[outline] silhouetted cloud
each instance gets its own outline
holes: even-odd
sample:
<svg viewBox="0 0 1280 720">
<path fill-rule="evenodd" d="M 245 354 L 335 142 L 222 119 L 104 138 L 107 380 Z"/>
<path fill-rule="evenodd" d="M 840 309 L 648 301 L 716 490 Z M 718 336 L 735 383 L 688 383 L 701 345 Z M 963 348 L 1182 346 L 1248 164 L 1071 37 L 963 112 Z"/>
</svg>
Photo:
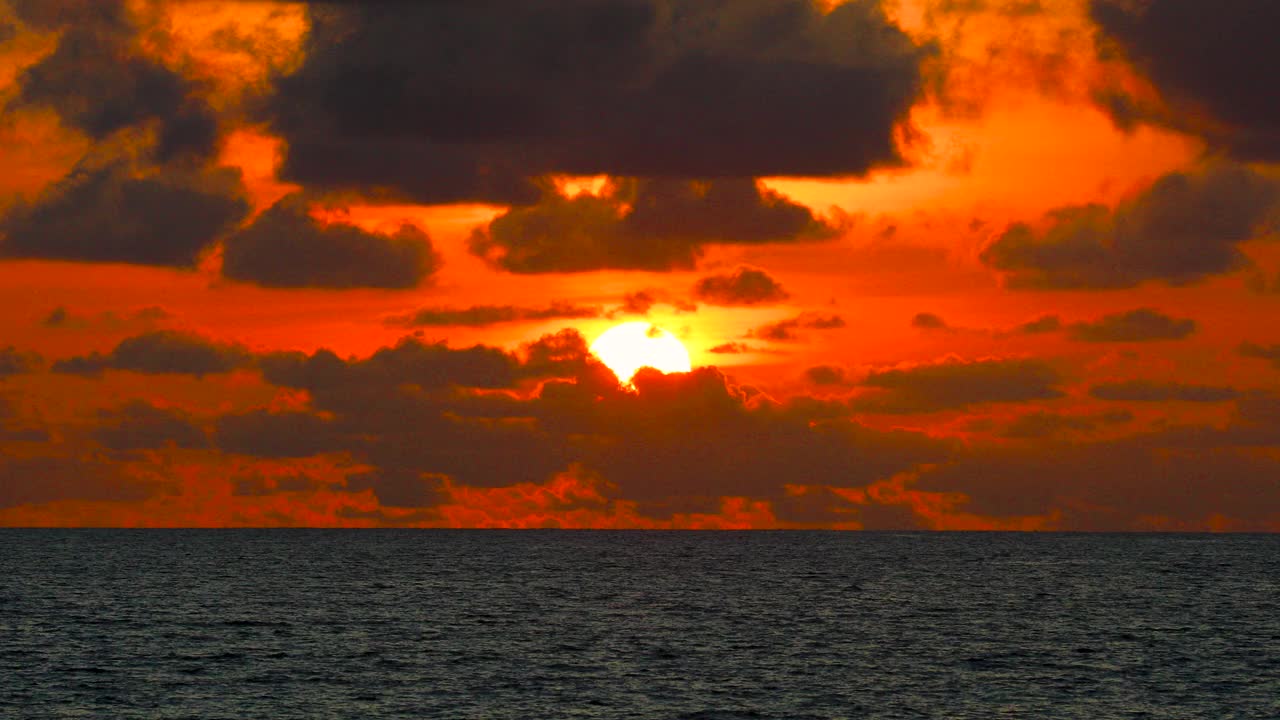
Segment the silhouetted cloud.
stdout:
<svg viewBox="0 0 1280 720">
<path fill-rule="evenodd" d="M 1185 402 L 1223 402 L 1235 399 L 1241 394 L 1238 390 L 1228 387 L 1188 384 L 1172 382 L 1157 382 L 1145 380 L 1130 380 L 1121 382 L 1101 383 L 1093 386 L 1088 393 L 1098 399 L 1116 401 L 1155 402 L 1180 401 Z"/>
<path fill-rule="evenodd" d="M 156 159 L 162 163 L 182 156 L 204 158 L 213 154 L 218 137 L 216 113 L 203 98 L 203 89 L 190 79 L 142 53 L 140 37 L 143 33 L 126 4 L 117 0 L 96 0 L 71 2 L 22 0 L 13 6 L 21 19 L 39 29 L 61 30 L 56 49 L 20 73 L 15 107 L 46 106 L 55 110 L 64 121 L 98 141 L 124 128 L 155 126 L 156 137 L 153 149 Z"/>
<path fill-rule="evenodd" d="M 205 248 L 249 211 L 238 171 L 226 169 L 203 172 L 179 170 L 162 171 L 137 171 L 120 162 L 94 169 L 78 169 L 48 189 L 32 204 L 17 203 L 0 222 L 0 256 L 93 262 L 114 262 L 175 267 L 194 268 Z"/>
<path fill-rule="evenodd" d="M 338 447 L 339 435 L 332 422 L 311 412 L 270 412 L 263 410 L 254 410 L 249 412 L 220 416 L 215 425 L 215 440 L 218 447 L 227 452 L 271 458 L 305 457 L 331 451 Z"/>
<path fill-rule="evenodd" d="M 805 376 L 808 381 L 815 385 L 821 386 L 838 385 L 845 383 L 845 371 L 838 366 L 824 365 L 808 367 L 805 371 Z"/>
<path fill-rule="evenodd" d="M 157 407 L 147 402 L 135 400 L 119 408 L 99 413 L 99 423 L 92 434 L 103 446 L 116 451 L 130 451 L 156 449 L 171 445 L 181 448 L 199 448 L 208 446 L 208 441 L 203 431 L 184 414 L 176 410 Z"/>
<path fill-rule="evenodd" d="M 1239 348 L 1239 352 L 1241 356 L 1249 358 L 1260 359 L 1269 361 L 1278 368 L 1280 368 L 1280 344 L 1276 344 L 1267 346 L 1248 342 L 1244 342 Z"/>
<path fill-rule="evenodd" d="M 478 327 L 517 322 L 557 319 L 579 319 L 600 317 L 603 313 L 599 307 L 575 305 L 567 302 L 553 302 L 549 305 L 541 308 L 506 305 L 478 305 L 464 308 L 434 307 L 423 308 L 409 313 L 391 316 L 385 320 L 387 325 L 399 327 L 421 327 L 452 326 Z"/>
<path fill-rule="evenodd" d="M 746 306 L 778 303 L 787 299 L 789 295 L 778 282 L 761 269 L 747 267 L 738 267 L 733 273 L 713 275 L 702 278 L 694 285 L 693 292 L 695 298 L 711 305 L 728 306 Z"/>
<path fill-rule="evenodd" d="M 403 289 L 417 286 L 437 270 L 441 262 L 426 234 L 411 224 L 404 223 L 393 233 L 370 232 L 350 224 L 320 222 L 310 215 L 307 200 L 299 194 L 285 197 L 263 213 L 251 225 L 225 239 L 222 272 L 226 277 L 269 287 L 292 288 L 307 287 L 341 289 L 366 287 L 371 288 Z"/>
<path fill-rule="evenodd" d="M 71 457 L 16 457 L 0 454 L 0 509 L 27 504 L 38 504 L 70 499 L 124 501 L 143 500 L 155 493 L 156 489 L 153 485 L 129 481 L 121 477 L 117 464 Z"/>
<path fill-rule="evenodd" d="M 848 3 L 827 12 L 816 2 L 793 0 L 764 4 L 576 0 L 558 3 L 506 2 L 498 9 L 488 3 L 318 3 L 311 6 L 304 63 L 278 80 L 265 115 L 287 142 L 283 177 L 315 188 L 388 188 L 424 203 L 483 201 L 506 204 L 535 202 L 540 195 L 530 179 L 552 174 L 600 174 L 683 178 L 846 175 L 862 174 L 874 165 L 899 163 L 893 133 L 921 92 L 920 63 L 933 49 L 919 47 L 887 19 L 878 2 Z"/>
<path fill-rule="evenodd" d="M 1090 15 L 1112 48 L 1116 48 L 1153 83 L 1167 107 L 1152 107 L 1115 89 L 1102 93 L 1104 107 L 1112 111 L 1121 127 L 1147 122 L 1201 135 L 1214 147 L 1246 160 L 1280 161 L 1280 106 L 1271 79 L 1280 74 L 1280 52 L 1271 29 L 1280 25 L 1280 6 L 1265 0 L 1221 0 L 1208 9 L 1200 0 L 1156 0 L 1137 4 L 1126 0 L 1091 0 Z"/>
<path fill-rule="evenodd" d="M 1062 329 L 1062 324 L 1060 318 L 1055 315 L 1045 315 L 1036 319 L 1020 325 L 1015 328 L 1014 332 L 1027 335 L 1051 333 L 1056 332 Z"/>
<path fill-rule="evenodd" d="M 800 314 L 794 317 L 757 327 L 749 333 L 749 337 L 778 342 L 790 342 L 799 341 L 802 337 L 795 331 L 803 329 L 827 330 L 843 328 L 847 325 L 841 316 L 834 314 L 827 314 L 809 311 Z"/>
<path fill-rule="evenodd" d="M 960 409 L 976 404 L 1020 402 L 1061 397 L 1059 373 L 1043 361 L 1022 359 L 965 361 L 957 359 L 949 359 L 941 362 L 910 367 L 872 372 L 862 381 L 862 385 L 873 390 L 851 399 L 851 407 L 857 411 L 886 413 L 923 413 Z"/>
<path fill-rule="evenodd" d="M 1131 287 L 1152 279 L 1174 285 L 1191 284 L 1212 275 L 1240 269 L 1249 263 L 1237 246 L 1264 233 L 1274 223 L 1280 204 L 1280 183 L 1243 166 L 1219 164 L 1194 173 L 1176 172 L 1160 177 L 1147 191 L 1112 210 L 1100 205 L 1062 207 L 1048 214 L 1049 227 L 1041 234 L 1025 223 L 1011 226 L 981 253 L 982 262 L 1005 273 L 1010 287 L 1045 289 L 1097 289 Z"/>
<path fill-rule="evenodd" d="M 43 359 L 39 354 L 29 351 L 23 351 L 11 346 L 0 348 L 0 378 L 11 375 L 31 372 L 43 367 Z"/>
<path fill-rule="evenodd" d="M 727 342 L 709 348 L 708 352 L 715 354 L 739 354 L 753 351 L 750 346 L 742 343 L 732 342 Z"/>
<path fill-rule="evenodd" d="M 934 313 L 922 312 L 913 316 L 911 323 L 912 327 L 923 330 L 943 330 L 950 328 L 944 319 Z"/>
<path fill-rule="evenodd" d="M 1103 413 L 1090 415 L 1074 415 L 1043 411 L 1035 411 L 1022 414 L 1009 423 L 1001 434 L 1003 437 L 1015 439 L 1038 439 L 1056 436 L 1064 431 L 1070 431 L 1086 433 L 1094 431 L 1101 425 L 1117 425 L 1133 421 L 1133 414 L 1126 410 L 1116 410 Z"/>
<path fill-rule="evenodd" d="M 1126 312 L 1108 315 L 1092 322 L 1075 323 L 1067 328 L 1070 339 L 1085 342 L 1148 342 L 1186 339 L 1196 331 L 1195 320 L 1174 318 L 1147 307 Z"/>
<path fill-rule="evenodd" d="M 109 354 L 96 353 L 56 361 L 52 367 L 55 372 L 75 374 L 95 374 L 107 370 L 124 370 L 150 374 L 163 374 L 168 373 L 200 375 L 226 372 L 251 366 L 253 358 L 248 351 L 237 345 L 218 343 L 191 333 L 164 330 L 145 333 L 124 339 Z"/>
<path fill-rule="evenodd" d="M 749 179 L 722 178 L 704 182 L 644 179 L 616 180 L 599 195 L 584 194 L 568 197 L 549 191 L 537 206 L 512 208 L 492 221 L 486 229 L 476 231 L 470 239 L 470 250 L 497 267 L 515 273 L 578 272 L 606 269 L 645 270 L 692 269 L 708 243 L 771 243 L 831 238 L 836 230 L 813 215 L 812 211 Z"/>
</svg>

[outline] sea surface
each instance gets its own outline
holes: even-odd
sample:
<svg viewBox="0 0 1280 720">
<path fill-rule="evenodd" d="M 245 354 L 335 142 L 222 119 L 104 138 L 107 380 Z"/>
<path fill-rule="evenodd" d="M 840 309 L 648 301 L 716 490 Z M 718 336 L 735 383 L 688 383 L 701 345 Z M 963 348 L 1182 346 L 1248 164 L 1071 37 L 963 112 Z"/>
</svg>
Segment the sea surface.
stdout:
<svg viewBox="0 0 1280 720">
<path fill-rule="evenodd" d="M 1280 536 L 775 532 L 244 530 L 0 530 L 0 718 L 678 718 L 721 719 L 756 718 L 1280 718 Z"/>
</svg>

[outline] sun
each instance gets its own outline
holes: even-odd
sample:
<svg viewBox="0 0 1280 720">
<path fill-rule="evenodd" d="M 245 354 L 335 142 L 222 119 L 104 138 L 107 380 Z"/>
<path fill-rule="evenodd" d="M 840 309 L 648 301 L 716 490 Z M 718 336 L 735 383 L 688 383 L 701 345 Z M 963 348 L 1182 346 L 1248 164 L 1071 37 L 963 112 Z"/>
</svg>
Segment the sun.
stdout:
<svg viewBox="0 0 1280 720">
<path fill-rule="evenodd" d="M 687 351 L 681 342 L 670 332 L 647 322 L 637 321 L 624 323 L 611 328 L 600 335 L 591 346 L 590 351 L 617 376 L 620 382 L 628 385 L 635 373 L 642 367 L 652 367 L 664 373 L 687 372 L 691 371 L 691 362 Z"/>
</svg>

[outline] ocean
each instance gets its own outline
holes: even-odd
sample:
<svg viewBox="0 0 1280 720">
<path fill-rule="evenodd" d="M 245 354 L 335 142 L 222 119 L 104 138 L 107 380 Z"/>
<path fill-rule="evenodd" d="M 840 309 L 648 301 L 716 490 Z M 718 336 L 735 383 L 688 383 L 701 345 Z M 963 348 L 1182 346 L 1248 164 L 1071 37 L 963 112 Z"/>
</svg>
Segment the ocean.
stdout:
<svg viewBox="0 0 1280 720">
<path fill-rule="evenodd" d="M 670 718 L 729 719 L 750 718 L 1280 718 L 1280 536 L 963 533 L 331 530 L 10 530 L 0 530 L 0 718 Z"/>
</svg>

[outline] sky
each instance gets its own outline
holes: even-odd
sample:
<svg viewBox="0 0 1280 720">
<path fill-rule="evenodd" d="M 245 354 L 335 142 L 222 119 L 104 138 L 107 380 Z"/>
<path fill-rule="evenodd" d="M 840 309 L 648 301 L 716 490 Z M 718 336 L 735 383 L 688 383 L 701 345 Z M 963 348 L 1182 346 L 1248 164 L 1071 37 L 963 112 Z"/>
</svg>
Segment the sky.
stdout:
<svg viewBox="0 0 1280 720">
<path fill-rule="evenodd" d="M 1280 4 L 1267 0 L 637 0 L 496 1 L 0 0 L 0 525 L 923 529 L 927 530 L 1280 531 L 1280 517 L 1280 66 Z M 688 351 L 693 370 L 618 378 L 589 349 L 606 329 L 640 320 L 672 333 Z"/>
</svg>

